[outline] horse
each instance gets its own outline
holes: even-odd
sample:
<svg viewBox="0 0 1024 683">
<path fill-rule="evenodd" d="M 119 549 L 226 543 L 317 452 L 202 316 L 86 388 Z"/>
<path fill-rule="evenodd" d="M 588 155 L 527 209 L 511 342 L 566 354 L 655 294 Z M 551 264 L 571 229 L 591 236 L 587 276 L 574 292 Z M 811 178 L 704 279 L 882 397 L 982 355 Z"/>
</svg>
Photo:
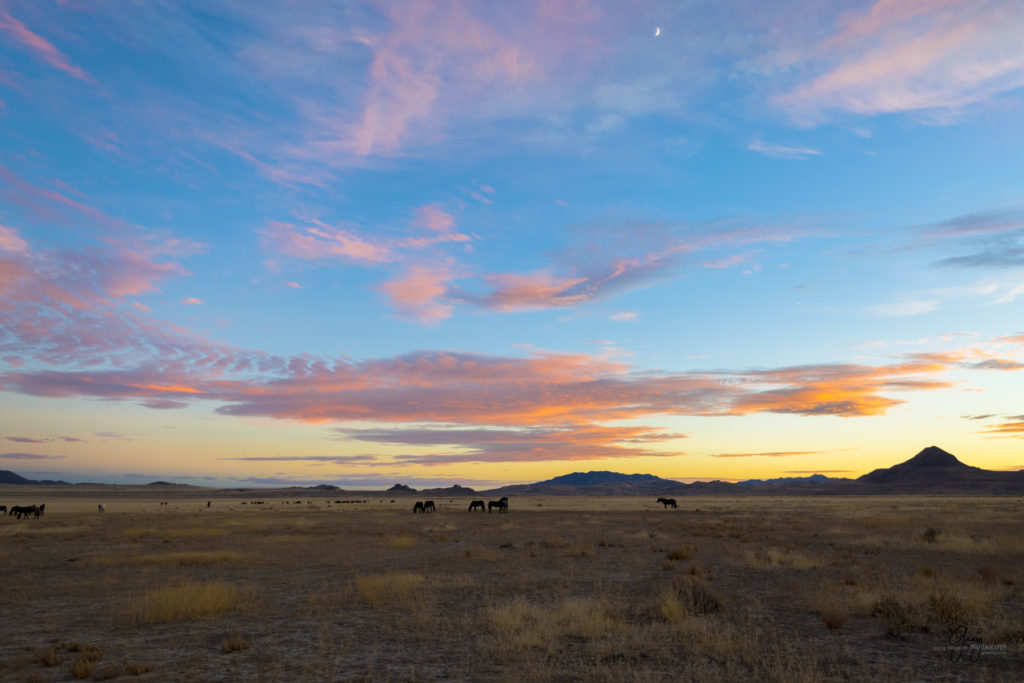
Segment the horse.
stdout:
<svg viewBox="0 0 1024 683">
<path fill-rule="evenodd" d="M 414 504 L 413 511 L 414 514 L 418 512 L 425 513 L 425 509 L 423 501 L 418 501 Z"/>
<path fill-rule="evenodd" d="M 35 505 L 28 506 L 13 506 L 9 512 L 9 516 L 12 515 L 19 519 L 32 517 L 33 518 L 38 518 L 39 514 L 39 508 Z"/>
<path fill-rule="evenodd" d="M 41 504 L 38 508 L 38 511 L 36 515 L 37 518 L 43 515 L 45 511 L 45 504 Z"/>
<path fill-rule="evenodd" d="M 6 505 L 0 505 L 0 513 L 4 513 L 8 512 L 8 509 Z"/>
<path fill-rule="evenodd" d="M 507 495 L 496 501 L 488 501 L 488 513 L 490 513 L 494 508 L 498 508 L 499 513 L 508 512 L 509 505 Z"/>
<path fill-rule="evenodd" d="M 662 503 L 665 508 L 672 507 L 670 508 L 677 509 L 677 503 L 674 498 L 658 498 L 656 502 L 658 503 Z"/>
<path fill-rule="evenodd" d="M 431 512 L 436 512 L 436 509 L 434 501 L 430 500 L 423 503 L 423 509 L 424 513 Z"/>
<path fill-rule="evenodd" d="M 98 512 L 101 513 L 105 512 L 105 505 L 103 504 L 98 504 Z"/>
<path fill-rule="evenodd" d="M 470 503 L 468 510 L 468 512 L 472 512 L 476 509 L 478 509 L 482 512 L 485 511 L 486 506 L 484 500 L 475 500 Z"/>
</svg>

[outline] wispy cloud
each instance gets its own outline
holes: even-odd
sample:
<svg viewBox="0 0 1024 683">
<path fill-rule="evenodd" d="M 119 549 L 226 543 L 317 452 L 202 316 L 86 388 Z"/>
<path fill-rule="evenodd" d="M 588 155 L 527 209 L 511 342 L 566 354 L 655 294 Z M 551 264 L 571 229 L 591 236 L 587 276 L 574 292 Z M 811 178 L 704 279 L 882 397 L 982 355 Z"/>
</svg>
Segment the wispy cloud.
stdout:
<svg viewBox="0 0 1024 683">
<path fill-rule="evenodd" d="M 810 147 L 788 146 L 779 144 L 767 143 L 757 138 L 748 143 L 747 149 L 751 150 L 772 158 L 802 160 L 821 155 L 821 151 Z"/>
<path fill-rule="evenodd" d="M 6 453 L 0 453 L 0 459 L 27 460 L 37 460 L 62 459 L 67 456 L 61 455 L 47 455 L 31 453 L 15 452 L 8 452 Z"/>
<path fill-rule="evenodd" d="M 855 11 L 843 15 L 833 35 L 806 50 L 807 57 L 800 66 L 814 74 L 775 101 L 803 121 L 818 122 L 832 109 L 864 115 L 939 109 L 954 110 L 1024 86 L 1024 47 L 1018 37 L 1024 29 L 1024 12 L 1015 0 L 968 2 L 957 0 L 923 0 L 911 3 L 900 0 L 879 0 L 866 13 Z"/>
<path fill-rule="evenodd" d="M 733 458 L 756 457 L 786 457 L 804 455 L 811 455 L 818 454 L 818 451 L 784 451 L 780 452 L 765 452 L 743 453 L 726 453 L 712 454 L 711 457 L 720 458 Z"/>
<path fill-rule="evenodd" d="M 22 22 L 0 6 L 0 31 L 4 31 L 13 39 L 30 50 L 37 56 L 51 66 L 80 80 L 90 83 L 95 85 L 95 80 L 83 70 L 70 62 L 67 56 L 46 39 L 31 30 Z"/>
</svg>

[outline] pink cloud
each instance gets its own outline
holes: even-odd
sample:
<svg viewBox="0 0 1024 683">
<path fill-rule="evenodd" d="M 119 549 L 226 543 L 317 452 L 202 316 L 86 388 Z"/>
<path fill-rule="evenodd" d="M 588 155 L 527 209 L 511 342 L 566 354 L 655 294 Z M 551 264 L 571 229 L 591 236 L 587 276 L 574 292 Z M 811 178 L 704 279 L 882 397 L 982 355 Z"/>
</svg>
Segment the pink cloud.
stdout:
<svg viewBox="0 0 1024 683">
<path fill-rule="evenodd" d="M 64 54 L 51 43 L 26 27 L 24 23 L 12 16 L 5 10 L 0 7 L 0 31 L 6 31 L 13 39 L 29 48 L 44 61 L 54 67 L 76 78 L 95 85 L 94 79 L 78 67 L 72 64 Z"/>
<path fill-rule="evenodd" d="M 450 234 L 455 226 L 455 220 L 452 215 L 444 211 L 436 204 L 430 204 L 418 208 L 414 219 L 412 223 L 413 226 L 422 227 L 436 232 Z"/>
<path fill-rule="evenodd" d="M 201 305 L 204 303 L 201 299 L 193 297 L 182 298 L 181 302 L 187 305 Z"/>
<path fill-rule="evenodd" d="M 415 265 L 409 267 L 403 277 L 386 283 L 379 290 L 388 296 L 392 305 L 404 316 L 414 318 L 425 324 L 435 324 L 452 316 L 453 306 L 441 301 L 448 293 L 448 282 L 455 277 L 451 269 L 447 266 L 433 268 L 425 266 Z"/>
<path fill-rule="evenodd" d="M 359 155 L 396 153 L 414 135 L 429 131 L 448 94 L 457 92 L 464 98 L 484 85 L 514 81 L 525 76 L 530 69 L 517 44 L 472 15 L 471 8 L 454 3 L 414 0 L 400 6 L 385 4 L 381 9 L 391 23 L 389 32 L 369 39 L 374 51 L 369 73 L 370 85 L 365 97 L 361 119 L 346 127 L 342 144 L 349 152 Z"/>
<path fill-rule="evenodd" d="M 509 273 L 488 275 L 484 277 L 493 291 L 478 301 L 487 307 L 502 311 L 522 311 L 546 308 L 556 308 L 577 306 L 588 299 L 586 294 L 573 289 L 588 282 L 586 277 L 568 278 L 558 278 L 545 271 L 539 271 L 528 274 Z"/>
<path fill-rule="evenodd" d="M 0 225 L 0 250 L 16 254 L 24 254 L 28 252 L 28 243 L 22 238 L 17 230 Z"/>
<path fill-rule="evenodd" d="M 394 254 L 390 248 L 382 244 L 372 242 L 349 230 L 330 226 L 318 221 L 313 221 L 313 225 L 301 228 L 292 224 L 271 220 L 261 234 L 269 249 L 273 251 L 308 260 L 321 260 L 335 258 L 367 263 L 378 263 L 394 260 Z"/>
<path fill-rule="evenodd" d="M 824 67 L 821 73 L 776 99 L 776 103 L 804 119 L 814 122 L 820 120 L 827 110 L 836 109 L 865 115 L 942 108 L 958 108 L 1024 86 L 1024 46 L 1018 38 L 1024 28 L 1024 16 L 1015 0 L 982 2 L 955 0 L 882 0 L 874 4 L 867 15 L 845 14 L 834 35 L 807 51 L 814 66 Z"/>
<path fill-rule="evenodd" d="M 563 427 L 535 427 L 516 429 L 432 429 L 416 428 L 374 429 L 338 429 L 340 433 L 353 440 L 424 447 L 451 446 L 444 451 L 426 454 L 396 456 L 399 462 L 426 465 L 441 465 L 465 462 L 506 462 L 575 461 L 609 458 L 650 457 L 668 457 L 679 455 L 678 451 L 654 451 L 641 445 L 685 438 L 684 435 L 644 426 L 614 427 L 599 425 L 575 425 Z"/>
</svg>

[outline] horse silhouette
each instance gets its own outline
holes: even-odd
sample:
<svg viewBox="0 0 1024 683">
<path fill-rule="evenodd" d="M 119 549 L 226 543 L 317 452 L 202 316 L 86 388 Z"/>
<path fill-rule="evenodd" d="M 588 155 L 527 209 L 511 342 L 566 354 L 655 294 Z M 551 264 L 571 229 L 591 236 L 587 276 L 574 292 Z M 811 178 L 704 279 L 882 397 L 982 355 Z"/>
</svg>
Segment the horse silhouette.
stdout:
<svg viewBox="0 0 1024 683">
<path fill-rule="evenodd" d="M 497 508 L 499 513 L 508 512 L 509 505 L 507 495 L 496 501 L 488 501 L 488 514 L 495 508 Z"/>
<path fill-rule="evenodd" d="M 672 507 L 670 508 L 677 509 L 677 503 L 674 498 L 658 498 L 656 502 L 658 503 L 662 503 L 665 508 Z"/>
<path fill-rule="evenodd" d="M 432 512 L 436 512 L 435 502 L 431 500 L 427 501 L 423 504 L 423 513 Z"/>
<path fill-rule="evenodd" d="M 414 514 L 419 512 L 424 513 L 426 512 L 423 501 L 418 501 L 414 504 L 413 511 Z"/>
<path fill-rule="evenodd" d="M 475 500 L 470 503 L 468 510 L 468 512 L 472 512 L 476 509 L 479 509 L 482 513 L 486 508 L 484 500 Z"/>
</svg>

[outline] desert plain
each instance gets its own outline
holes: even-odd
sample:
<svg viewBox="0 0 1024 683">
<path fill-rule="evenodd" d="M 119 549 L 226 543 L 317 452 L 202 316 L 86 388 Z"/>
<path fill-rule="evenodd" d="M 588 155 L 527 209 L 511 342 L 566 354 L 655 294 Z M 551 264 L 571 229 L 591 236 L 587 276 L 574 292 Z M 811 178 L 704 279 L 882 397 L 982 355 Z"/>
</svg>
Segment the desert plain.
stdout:
<svg viewBox="0 0 1024 683">
<path fill-rule="evenodd" d="M 1024 499 L 1013 497 L 845 496 L 827 497 L 684 497 L 673 510 L 656 503 L 654 497 L 512 497 L 508 514 L 467 512 L 471 498 L 435 498 L 436 514 L 412 514 L 416 497 L 300 490 L 228 491 L 170 487 L 0 486 L 0 505 L 47 504 L 40 519 L 0 518 L 0 681 L 134 680 L 167 681 L 496 680 L 500 681 L 841 680 L 1020 680 L 1024 669 Z"/>
</svg>

